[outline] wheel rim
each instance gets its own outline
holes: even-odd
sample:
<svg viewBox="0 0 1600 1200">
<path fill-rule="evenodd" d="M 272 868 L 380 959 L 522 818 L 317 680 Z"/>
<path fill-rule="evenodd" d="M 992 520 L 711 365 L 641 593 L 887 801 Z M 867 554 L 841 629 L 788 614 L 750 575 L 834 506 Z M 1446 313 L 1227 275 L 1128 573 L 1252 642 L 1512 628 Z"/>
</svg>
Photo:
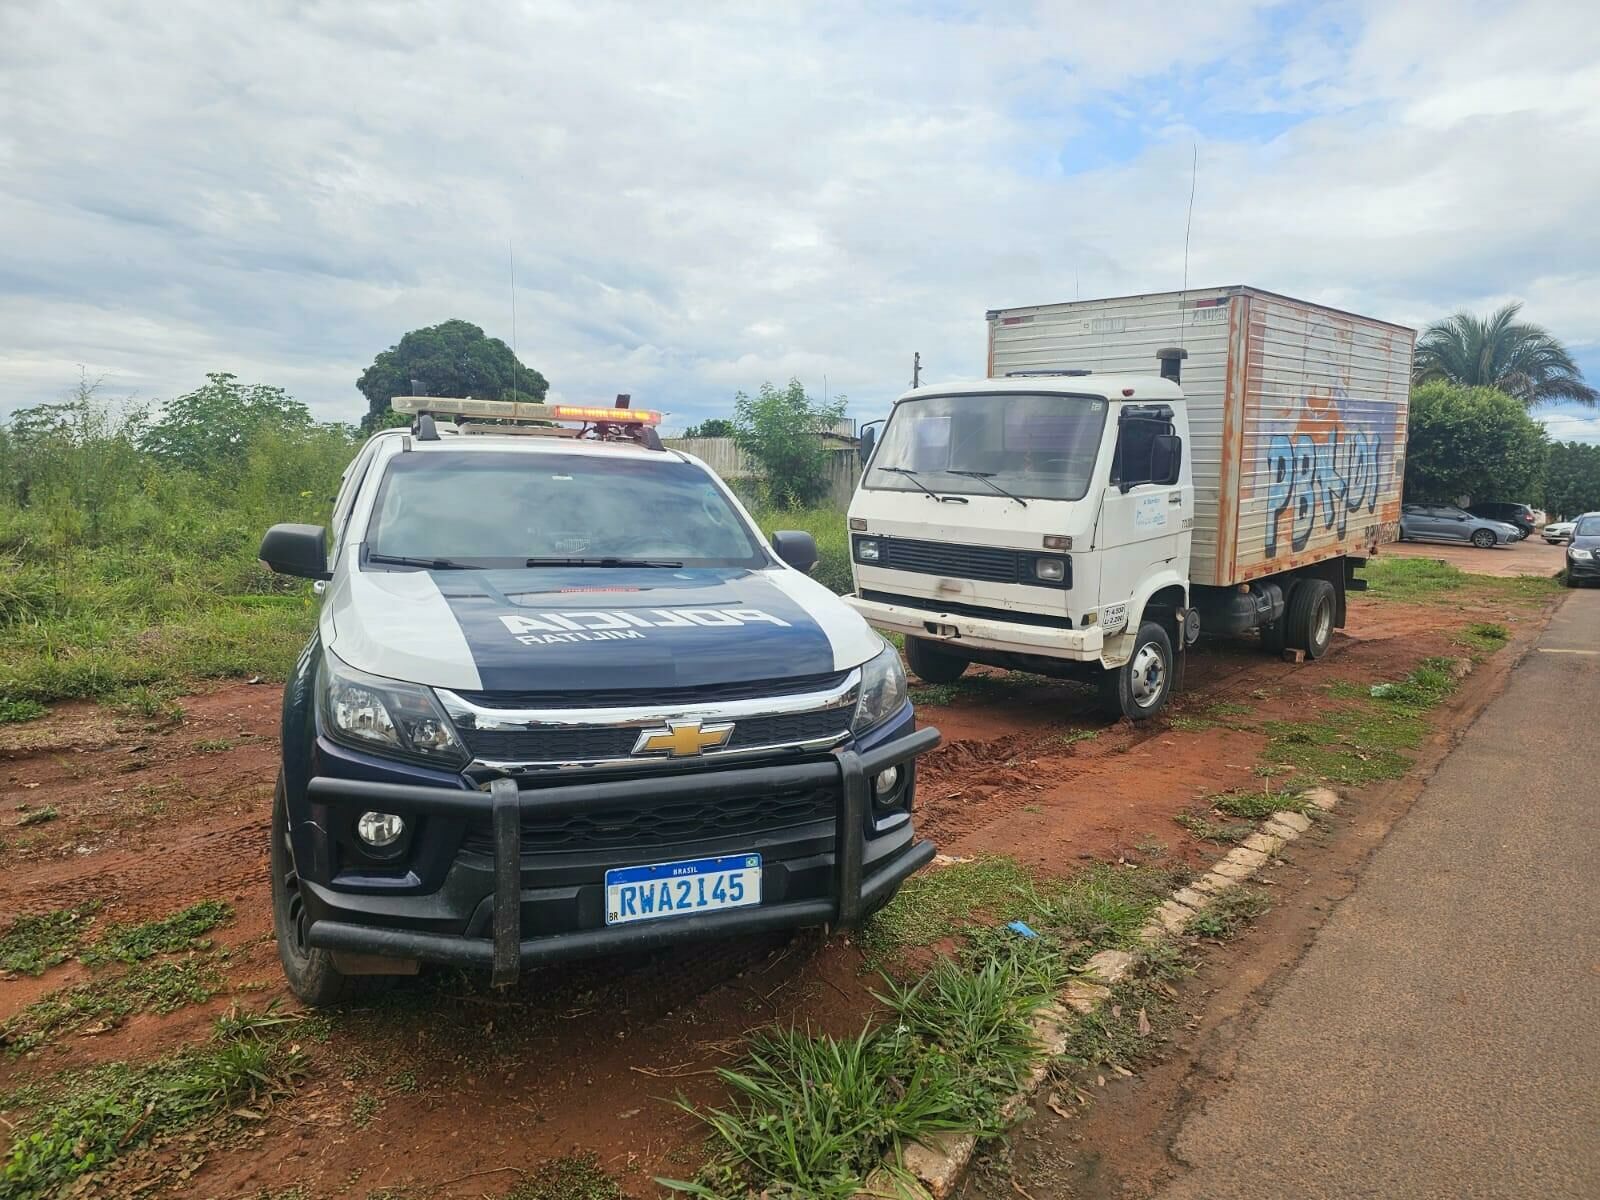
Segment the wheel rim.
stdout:
<svg viewBox="0 0 1600 1200">
<path fill-rule="evenodd" d="M 1136 705 L 1142 709 L 1151 707 L 1159 701 L 1165 689 L 1167 676 L 1166 659 L 1156 643 L 1146 643 L 1136 651 L 1130 670 L 1132 696 Z"/>
<path fill-rule="evenodd" d="M 292 849 L 287 831 L 284 832 L 282 848 L 284 864 L 279 876 L 285 897 L 285 909 L 291 951 L 298 957 L 305 957 L 309 951 L 307 936 L 309 922 L 296 870 L 293 863 Z"/>
<path fill-rule="evenodd" d="M 1481 548 L 1491 546 L 1494 542 L 1494 536 L 1484 531 L 1479 531 L 1473 535 L 1472 541 Z"/>
<path fill-rule="evenodd" d="M 1320 646 L 1326 644 L 1331 637 L 1333 619 L 1331 605 L 1324 601 L 1318 605 L 1314 618 L 1312 634 L 1313 643 Z"/>
</svg>

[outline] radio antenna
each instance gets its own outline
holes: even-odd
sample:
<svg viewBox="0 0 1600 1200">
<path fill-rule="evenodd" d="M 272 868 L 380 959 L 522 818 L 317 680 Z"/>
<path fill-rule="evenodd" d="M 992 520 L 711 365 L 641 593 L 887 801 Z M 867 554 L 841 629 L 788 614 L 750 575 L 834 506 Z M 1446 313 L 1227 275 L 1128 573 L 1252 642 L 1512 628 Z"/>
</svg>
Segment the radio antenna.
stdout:
<svg viewBox="0 0 1600 1200">
<path fill-rule="evenodd" d="M 508 238 L 508 271 L 510 291 L 511 325 L 513 357 L 513 400 L 518 400 L 518 379 L 520 371 L 520 361 L 517 348 L 517 328 L 515 287 L 514 254 L 512 239 Z"/>
<path fill-rule="evenodd" d="M 1183 262 L 1182 287 L 1180 294 L 1179 317 L 1179 345 L 1182 349 L 1185 333 L 1184 308 L 1186 301 L 1190 243 L 1193 209 L 1197 177 L 1198 150 L 1197 143 L 1192 143 L 1193 151 L 1191 171 L 1191 189 L 1188 202 L 1186 221 Z"/>
</svg>

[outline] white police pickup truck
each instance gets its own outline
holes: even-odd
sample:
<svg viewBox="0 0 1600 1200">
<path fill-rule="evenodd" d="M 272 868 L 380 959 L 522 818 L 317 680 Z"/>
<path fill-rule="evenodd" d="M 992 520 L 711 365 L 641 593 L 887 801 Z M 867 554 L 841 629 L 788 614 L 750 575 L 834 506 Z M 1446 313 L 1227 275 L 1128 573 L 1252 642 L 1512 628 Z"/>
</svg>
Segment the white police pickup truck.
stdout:
<svg viewBox="0 0 1600 1200">
<path fill-rule="evenodd" d="M 414 424 L 374 435 L 347 470 L 328 527 L 279 524 L 266 533 L 259 555 L 274 571 L 325 582 L 318 625 L 284 690 L 281 767 L 272 819 L 272 897 L 280 957 L 293 992 L 311 1005 L 339 1000 L 355 975 L 413 973 L 422 961 L 491 969 L 495 982 L 513 981 L 524 967 L 567 957 L 642 949 L 674 941 L 809 925 L 850 926 L 884 903 L 934 849 L 913 835 L 914 758 L 939 742 L 936 729 L 916 730 L 898 653 L 828 590 L 806 577 L 817 556 L 809 534 L 777 532 L 769 546 L 731 491 L 696 458 L 660 447 L 654 413 L 619 406 L 615 409 L 414 397 L 393 402 Z"/>
</svg>

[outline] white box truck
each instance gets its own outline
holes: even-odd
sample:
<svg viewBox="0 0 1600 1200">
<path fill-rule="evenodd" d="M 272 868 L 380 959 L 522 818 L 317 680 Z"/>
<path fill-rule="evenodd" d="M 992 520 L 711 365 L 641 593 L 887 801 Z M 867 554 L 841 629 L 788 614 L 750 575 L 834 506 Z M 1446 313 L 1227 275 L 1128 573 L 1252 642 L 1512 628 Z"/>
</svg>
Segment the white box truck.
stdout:
<svg viewBox="0 0 1600 1200">
<path fill-rule="evenodd" d="M 1096 681 L 1111 712 L 1140 721 L 1161 711 L 1180 677 L 1184 652 L 1200 633 L 1257 634 L 1266 648 L 1322 656 L 1346 614 L 1346 592 L 1364 587 L 1355 570 L 1399 529 L 1414 330 L 1249 287 L 1233 286 L 989 311 L 988 377 L 982 381 L 919 387 L 898 397 L 880 438 L 867 440 L 867 466 L 848 512 L 856 592 L 846 599 L 876 627 L 904 634 L 909 666 L 927 682 L 952 681 L 972 662 Z"/>
</svg>

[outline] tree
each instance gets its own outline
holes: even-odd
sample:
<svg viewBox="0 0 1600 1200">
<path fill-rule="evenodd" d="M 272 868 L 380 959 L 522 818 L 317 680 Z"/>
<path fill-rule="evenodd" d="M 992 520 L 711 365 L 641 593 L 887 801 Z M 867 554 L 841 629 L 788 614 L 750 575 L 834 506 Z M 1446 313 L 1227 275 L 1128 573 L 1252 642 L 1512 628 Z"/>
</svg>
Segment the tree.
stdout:
<svg viewBox="0 0 1600 1200">
<path fill-rule="evenodd" d="M 1537 494 L 1542 481 L 1547 443 L 1543 427 L 1531 418 L 1516 399 L 1492 388 L 1463 386 L 1437 380 L 1414 387 L 1411 394 L 1404 498 L 1409 502 L 1452 502 L 1464 494 L 1480 500 L 1523 501 Z"/>
<path fill-rule="evenodd" d="M 1571 442 L 1550 444 L 1547 462 L 1543 504 L 1552 520 L 1574 517 L 1585 512 L 1600 510 L 1600 445 Z"/>
<path fill-rule="evenodd" d="M 164 462 L 204 473 L 243 464 L 253 437 L 268 430 L 283 434 L 305 433 L 314 424 L 309 410 L 280 387 L 262 384 L 241 384 L 232 373 L 211 372 L 205 385 L 164 404 L 160 418 L 139 434 L 139 447 Z"/>
<path fill-rule="evenodd" d="M 386 423 L 392 397 L 414 394 L 419 387 L 430 396 L 543 401 L 549 384 L 540 372 L 521 363 L 502 339 L 487 337 L 481 328 L 458 318 L 433 326 L 410 331 L 395 345 L 380 353 L 357 380 L 357 387 L 368 400 L 368 414 L 362 426 L 370 430 Z"/>
<path fill-rule="evenodd" d="M 816 503 L 828 490 L 829 452 L 819 436 L 839 421 L 847 404 L 843 395 L 821 405 L 808 397 L 799 381 L 792 379 L 782 391 L 766 381 L 755 398 L 741 392 L 735 395 L 734 435 L 738 446 L 760 466 L 768 501 L 782 507 L 804 507 Z"/>
<path fill-rule="evenodd" d="M 1464 311 L 1429 326 L 1417 343 L 1413 378 L 1420 383 L 1440 379 L 1469 386 L 1497 388 L 1529 407 L 1545 402 L 1565 399 L 1588 405 L 1600 404 L 1600 393 L 1585 384 L 1580 370 L 1562 343 L 1538 325 L 1516 321 L 1521 303 L 1509 303 L 1484 320 Z"/>
<path fill-rule="evenodd" d="M 724 418 L 710 418 L 695 425 L 689 426 L 682 435 L 686 438 L 725 438 L 737 436 L 734 421 Z"/>
</svg>

